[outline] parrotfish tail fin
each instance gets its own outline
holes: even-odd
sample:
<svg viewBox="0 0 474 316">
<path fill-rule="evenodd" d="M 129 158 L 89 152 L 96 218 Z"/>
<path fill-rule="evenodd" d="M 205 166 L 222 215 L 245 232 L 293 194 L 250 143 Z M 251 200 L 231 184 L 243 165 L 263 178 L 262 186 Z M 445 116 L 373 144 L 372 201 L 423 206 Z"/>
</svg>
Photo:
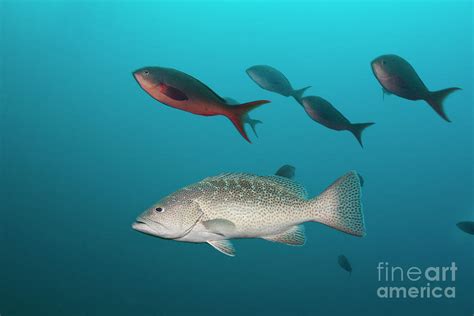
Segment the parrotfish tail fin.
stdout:
<svg viewBox="0 0 474 316">
<path fill-rule="evenodd" d="M 321 223 L 349 234 L 361 237 L 365 235 L 365 228 L 363 212 L 362 210 L 360 177 L 356 171 L 351 171 L 341 177 L 331 185 L 320 195 L 310 200 L 312 212 L 313 221 Z"/>
<path fill-rule="evenodd" d="M 226 116 L 230 119 L 237 129 L 242 136 L 250 143 L 251 142 L 246 133 L 244 127 L 245 119 L 247 113 L 254 109 L 263 104 L 271 102 L 267 100 L 260 100 L 238 105 L 236 106 L 232 106 L 228 108 L 228 112 Z"/>
<path fill-rule="evenodd" d="M 293 96 L 297 102 L 301 104 L 301 100 L 305 91 L 306 90 L 312 87 L 310 86 L 308 86 L 298 90 L 293 90 L 291 94 L 291 96 Z"/>
<path fill-rule="evenodd" d="M 351 131 L 363 148 L 362 137 L 362 132 L 368 127 L 374 124 L 376 124 L 372 122 L 370 123 L 361 123 L 351 124 L 350 133 Z"/>
<path fill-rule="evenodd" d="M 426 100 L 429 104 L 442 118 L 448 122 L 451 122 L 449 118 L 447 116 L 444 111 L 443 104 L 444 99 L 453 92 L 459 90 L 461 90 L 461 88 L 453 87 L 454 88 L 449 88 L 437 91 L 431 92 L 430 92 L 429 96 Z"/>
<path fill-rule="evenodd" d="M 263 122 L 259 120 L 255 120 L 248 117 L 246 122 L 249 124 L 253 131 L 256 137 L 258 137 L 258 135 L 256 131 L 256 125 L 258 124 L 262 124 Z"/>
</svg>

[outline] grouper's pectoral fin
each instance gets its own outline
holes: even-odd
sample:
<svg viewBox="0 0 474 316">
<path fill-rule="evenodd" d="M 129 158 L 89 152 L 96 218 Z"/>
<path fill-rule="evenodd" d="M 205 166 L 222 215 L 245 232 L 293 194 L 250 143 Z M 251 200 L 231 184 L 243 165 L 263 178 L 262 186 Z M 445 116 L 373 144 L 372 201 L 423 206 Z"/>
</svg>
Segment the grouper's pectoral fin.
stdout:
<svg viewBox="0 0 474 316">
<path fill-rule="evenodd" d="M 235 224 L 229 220 L 217 218 L 218 219 L 215 219 L 204 221 L 202 223 L 206 229 L 210 232 L 223 236 L 225 236 L 235 231 Z"/>
<path fill-rule="evenodd" d="M 301 246 L 305 244 L 305 239 L 304 226 L 302 225 L 291 226 L 288 230 L 278 234 L 268 236 L 264 236 L 261 238 L 274 242 L 283 243 L 289 245 L 297 246 Z"/>
<path fill-rule="evenodd" d="M 218 240 L 214 241 L 207 241 L 208 245 L 209 244 L 217 250 L 226 255 L 231 256 L 235 256 L 235 248 L 234 248 L 232 243 L 228 240 Z"/>
</svg>

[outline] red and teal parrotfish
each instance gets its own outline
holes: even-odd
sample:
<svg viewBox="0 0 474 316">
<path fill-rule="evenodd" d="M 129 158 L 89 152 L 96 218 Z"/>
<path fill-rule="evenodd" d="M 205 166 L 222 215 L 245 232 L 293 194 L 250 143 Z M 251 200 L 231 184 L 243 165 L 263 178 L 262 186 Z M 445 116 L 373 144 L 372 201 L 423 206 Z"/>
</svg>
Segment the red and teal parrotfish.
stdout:
<svg viewBox="0 0 474 316">
<path fill-rule="evenodd" d="M 230 119 L 241 135 L 249 142 L 250 142 L 244 128 L 244 120 L 248 112 L 263 104 L 271 102 L 267 100 L 260 100 L 241 104 L 234 106 L 227 104 L 225 100 L 217 94 L 206 85 L 197 79 L 185 73 L 171 68 L 157 67 L 144 67 L 133 72 L 133 76 L 142 88 L 153 98 L 166 105 L 195 114 L 206 116 L 223 115 Z"/>
<path fill-rule="evenodd" d="M 445 121 L 451 122 L 443 110 L 443 101 L 451 93 L 461 89 L 456 87 L 435 91 L 429 91 L 428 89 L 416 72 L 414 68 L 404 59 L 396 55 L 384 55 L 372 60 L 371 67 L 376 78 L 382 86 L 384 93 L 393 94 L 409 100 L 425 100 Z"/>
</svg>

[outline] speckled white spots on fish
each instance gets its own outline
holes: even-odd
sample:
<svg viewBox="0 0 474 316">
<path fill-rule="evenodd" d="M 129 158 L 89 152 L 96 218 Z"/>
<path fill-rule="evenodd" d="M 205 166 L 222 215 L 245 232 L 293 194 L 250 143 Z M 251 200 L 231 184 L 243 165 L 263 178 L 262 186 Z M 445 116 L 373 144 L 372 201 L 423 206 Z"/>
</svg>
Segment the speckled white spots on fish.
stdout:
<svg viewBox="0 0 474 316">
<path fill-rule="evenodd" d="M 208 242 L 220 251 L 229 255 L 236 254 L 229 243 L 220 244 L 211 242 L 236 238 L 262 238 L 290 244 L 300 245 L 304 243 L 304 231 L 299 225 L 305 222 L 319 222 L 350 234 L 361 236 L 365 233 L 362 211 L 360 178 L 356 172 L 352 171 L 336 181 L 319 196 L 312 199 L 307 199 L 307 192 L 303 186 L 289 178 L 277 176 L 263 176 L 241 173 L 230 173 L 208 178 L 177 191 L 153 206 L 164 205 L 167 212 L 157 214 L 150 209 L 140 216 L 138 220 L 154 227 L 157 236 L 164 237 L 162 231 L 166 231 L 166 236 L 177 236 L 172 239 L 191 242 Z M 187 203 L 188 207 L 181 207 Z"/>
</svg>

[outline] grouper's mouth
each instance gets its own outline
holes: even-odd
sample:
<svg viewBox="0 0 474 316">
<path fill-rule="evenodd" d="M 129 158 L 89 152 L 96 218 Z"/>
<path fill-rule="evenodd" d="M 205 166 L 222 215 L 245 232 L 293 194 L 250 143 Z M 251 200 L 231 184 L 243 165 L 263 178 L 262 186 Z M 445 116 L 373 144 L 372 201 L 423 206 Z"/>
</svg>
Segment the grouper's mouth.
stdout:
<svg viewBox="0 0 474 316">
<path fill-rule="evenodd" d="M 181 234 L 177 236 L 170 237 L 166 237 L 160 234 L 149 225 L 146 220 L 139 217 L 135 221 L 132 225 L 132 229 L 133 229 L 142 233 L 156 237 L 168 239 L 178 239 L 182 238 L 191 232 L 191 231 L 196 225 L 200 220 L 202 216 L 202 214 L 201 214 L 194 223 Z M 158 222 L 153 221 L 152 220 L 153 224 L 158 224 L 164 228 L 166 227 L 162 224 Z"/>
<path fill-rule="evenodd" d="M 157 232 L 152 229 L 146 222 L 140 219 L 138 219 L 132 224 L 132 228 L 135 230 L 145 234 L 153 236 L 160 237 Z"/>
</svg>

